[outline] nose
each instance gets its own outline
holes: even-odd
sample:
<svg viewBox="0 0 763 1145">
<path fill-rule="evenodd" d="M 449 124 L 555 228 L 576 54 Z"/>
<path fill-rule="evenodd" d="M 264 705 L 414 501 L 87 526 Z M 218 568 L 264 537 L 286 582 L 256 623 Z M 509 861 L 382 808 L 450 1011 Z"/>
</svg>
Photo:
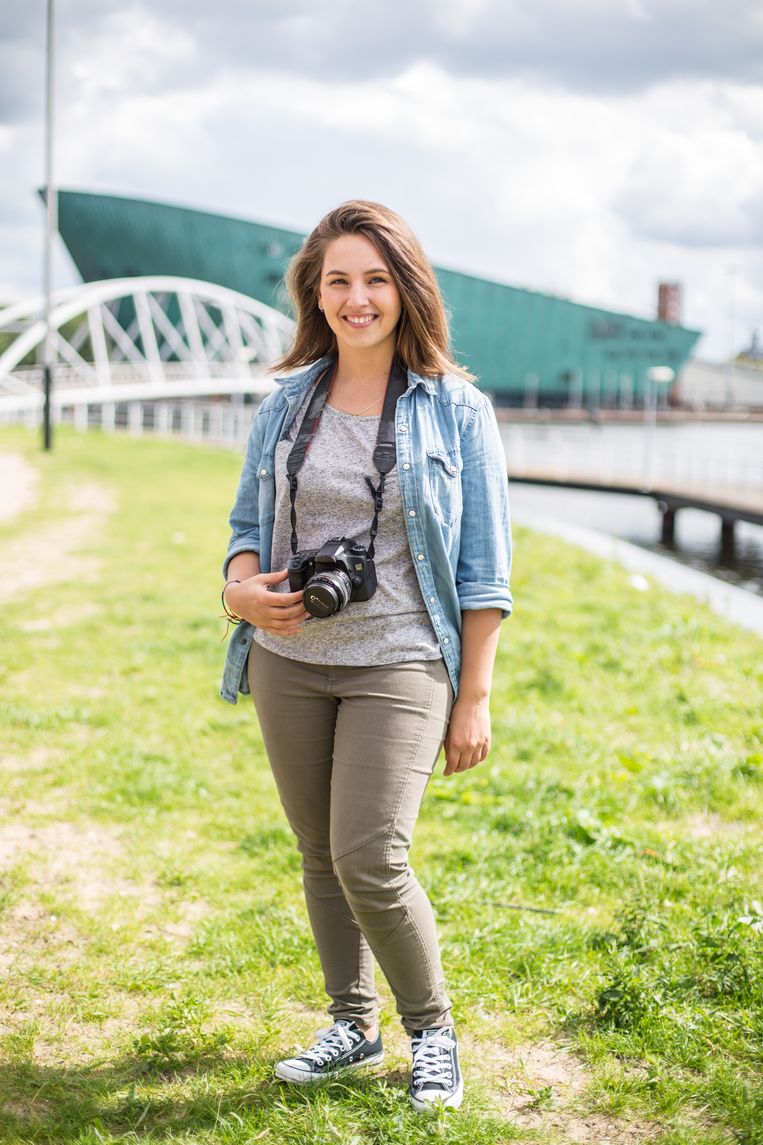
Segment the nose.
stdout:
<svg viewBox="0 0 763 1145">
<path fill-rule="evenodd" d="M 358 307 L 362 307 L 367 303 L 368 295 L 366 284 L 362 279 L 351 281 L 348 301 L 351 306 Z"/>
</svg>

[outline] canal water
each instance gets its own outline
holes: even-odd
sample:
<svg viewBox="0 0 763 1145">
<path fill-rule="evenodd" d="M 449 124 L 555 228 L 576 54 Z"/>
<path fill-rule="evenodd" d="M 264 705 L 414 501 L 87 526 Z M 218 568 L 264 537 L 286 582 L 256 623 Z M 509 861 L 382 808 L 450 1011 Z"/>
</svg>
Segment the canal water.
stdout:
<svg viewBox="0 0 763 1145">
<path fill-rule="evenodd" d="M 512 455 L 521 447 L 526 463 L 536 468 L 552 467 L 562 451 L 572 473 L 584 461 L 590 474 L 599 458 L 605 458 L 610 478 L 635 476 L 639 465 L 650 463 L 656 475 L 671 473 L 675 482 L 683 471 L 691 477 L 691 487 L 697 489 L 704 473 L 709 475 L 708 485 L 718 488 L 719 483 L 759 489 L 763 499 L 763 424 L 709 424 L 659 425 L 649 447 L 642 426 L 534 425 L 502 424 L 501 429 L 511 473 Z M 718 516 L 687 508 L 677 513 L 675 547 L 668 549 L 660 544 L 660 515 L 654 500 L 643 497 L 511 484 L 511 502 L 526 520 L 534 514 L 559 517 L 569 523 L 595 529 L 668 556 L 763 596 L 763 527 L 741 522 L 736 524 L 736 550 L 732 559 L 720 555 L 720 522 Z"/>
</svg>

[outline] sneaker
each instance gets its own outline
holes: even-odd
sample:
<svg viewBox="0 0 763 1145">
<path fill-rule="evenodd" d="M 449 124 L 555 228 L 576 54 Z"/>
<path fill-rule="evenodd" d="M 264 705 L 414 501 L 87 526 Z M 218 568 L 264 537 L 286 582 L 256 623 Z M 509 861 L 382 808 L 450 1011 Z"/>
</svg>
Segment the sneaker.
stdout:
<svg viewBox="0 0 763 1145">
<path fill-rule="evenodd" d="M 458 1060 L 457 1039 L 455 1030 L 448 1027 L 415 1030 L 412 1039 L 413 1063 L 409 1092 L 411 1104 L 418 1111 L 426 1111 L 439 1103 L 446 1107 L 459 1108 L 463 1098 L 463 1081 Z"/>
<path fill-rule="evenodd" d="M 368 1041 L 362 1031 L 354 1021 L 339 1019 L 328 1029 L 318 1031 L 316 1043 L 302 1054 L 296 1057 L 279 1061 L 275 1067 L 275 1074 L 279 1079 L 300 1084 L 309 1084 L 331 1078 L 348 1071 L 381 1062 L 384 1057 L 380 1033 L 373 1042 Z"/>
</svg>

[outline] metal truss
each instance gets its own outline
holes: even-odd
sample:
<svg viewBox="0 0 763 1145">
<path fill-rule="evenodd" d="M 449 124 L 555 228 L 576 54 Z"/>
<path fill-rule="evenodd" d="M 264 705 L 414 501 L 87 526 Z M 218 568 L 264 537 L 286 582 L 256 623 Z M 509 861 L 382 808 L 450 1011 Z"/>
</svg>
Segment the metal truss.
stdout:
<svg viewBox="0 0 763 1145">
<path fill-rule="evenodd" d="M 262 391 L 264 370 L 288 348 L 294 325 L 285 315 L 247 296 L 213 283 L 168 276 L 148 276 L 87 283 L 56 294 L 51 318 L 55 356 L 55 399 L 56 403 L 105 402 Z M 0 336 L 7 344 L 0 356 L 0 403 L 33 408 L 40 402 L 41 367 L 34 365 L 45 334 L 42 297 L 16 303 L 0 311 Z"/>
</svg>

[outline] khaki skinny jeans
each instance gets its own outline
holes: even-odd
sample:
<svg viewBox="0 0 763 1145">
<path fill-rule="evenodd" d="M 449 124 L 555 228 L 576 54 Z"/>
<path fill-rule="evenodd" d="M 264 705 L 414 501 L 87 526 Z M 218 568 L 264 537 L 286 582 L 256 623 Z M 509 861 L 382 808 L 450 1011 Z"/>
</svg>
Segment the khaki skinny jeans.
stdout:
<svg viewBox="0 0 763 1145">
<path fill-rule="evenodd" d="M 355 667 L 314 665 L 278 656 L 254 642 L 249 655 L 248 678 L 264 741 L 281 801 L 301 852 L 306 906 L 321 962 L 333 1019 L 352 1019 L 367 1027 L 376 1021 L 374 955 L 390 984 L 406 1031 L 452 1025 L 432 907 L 408 864 L 408 849 L 424 792 L 443 743 L 452 704 L 452 689 L 443 660 L 404 662 L 390 665 Z"/>
</svg>

